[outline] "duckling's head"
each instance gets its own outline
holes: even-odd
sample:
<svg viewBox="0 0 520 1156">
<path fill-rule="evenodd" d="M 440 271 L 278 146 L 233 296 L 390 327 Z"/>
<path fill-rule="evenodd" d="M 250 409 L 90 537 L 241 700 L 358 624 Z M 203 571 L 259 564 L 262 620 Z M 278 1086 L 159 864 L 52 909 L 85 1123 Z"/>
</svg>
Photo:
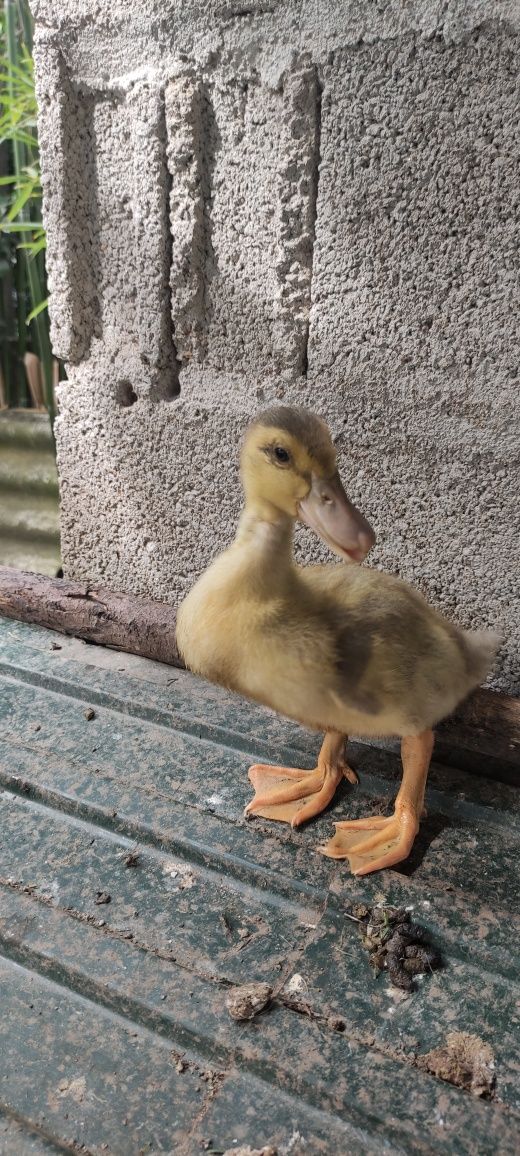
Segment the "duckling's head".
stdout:
<svg viewBox="0 0 520 1156">
<path fill-rule="evenodd" d="M 265 517 L 272 521 L 284 516 L 294 519 L 298 518 L 316 531 L 338 555 L 362 562 L 376 540 L 369 524 L 349 500 L 344 490 L 337 470 L 336 453 L 328 427 L 323 420 L 305 409 L 281 406 L 262 412 L 249 427 L 243 445 L 241 460 L 241 473 L 247 504 L 258 507 Z"/>
</svg>

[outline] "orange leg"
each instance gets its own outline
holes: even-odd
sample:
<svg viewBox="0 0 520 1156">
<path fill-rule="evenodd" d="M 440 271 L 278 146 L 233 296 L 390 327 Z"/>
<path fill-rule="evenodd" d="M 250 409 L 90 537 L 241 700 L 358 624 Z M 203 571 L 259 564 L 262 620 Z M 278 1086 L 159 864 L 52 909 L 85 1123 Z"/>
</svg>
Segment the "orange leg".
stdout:
<svg viewBox="0 0 520 1156">
<path fill-rule="evenodd" d="M 398 863 L 407 858 L 411 851 L 423 812 L 425 786 L 434 743 L 433 731 L 429 730 L 416 737 L 403 737 L 401 745 L 401 754 L 403 766 L 403 778 L 395 804 L 394 815 L 389 817 L 373 817 L 336 823 L 336 833 L 328 843 L 317 849 L 331 858 L 348 858 L 353 874 L 361 876 Z M 362 832 L 373 832 L 364 838 Z"/>
<path fill-rule="evenodd" d="M 255 797 L 245 809 L 245 816 L 257 815 L 278 821 L 289 822 L 293 828 L 321 813 L 330 802 L 343 777 L 356 784 L 358 777 L 345 761 L 344 752 L 346 737 L 336 732 L 327 732 L 319 754 L 317 768 L 313 771 L 258 764 L 251 767 L 248 773 L 255 790 Z"/>
</svg>

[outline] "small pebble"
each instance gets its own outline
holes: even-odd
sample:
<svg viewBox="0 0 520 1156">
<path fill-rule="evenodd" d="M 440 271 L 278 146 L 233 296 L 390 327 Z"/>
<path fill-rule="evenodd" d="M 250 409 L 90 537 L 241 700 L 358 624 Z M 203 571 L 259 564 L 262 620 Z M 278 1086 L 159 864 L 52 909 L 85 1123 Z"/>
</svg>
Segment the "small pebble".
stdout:
<svg viewBox="0 0 520 1156">
<path fill-rule="evenodd" d="M 227 996 L 225 1002 L 229 1014 L 237 1021 L 251 1020 L 267 1006 L 272 996 L 272 988 L 264 982 L 254 982 L 249 984 L 234 988 Z"/>
</svg>

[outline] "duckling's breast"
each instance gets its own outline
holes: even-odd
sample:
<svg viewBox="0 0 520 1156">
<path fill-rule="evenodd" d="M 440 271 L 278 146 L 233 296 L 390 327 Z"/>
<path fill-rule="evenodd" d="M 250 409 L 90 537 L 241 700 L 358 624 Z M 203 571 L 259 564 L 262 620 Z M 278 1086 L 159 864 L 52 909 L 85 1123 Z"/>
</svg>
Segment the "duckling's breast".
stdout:
<svg viewBox="0 0 520 1156">
<path fill-rule="evenodd" d="M 237 636 L 241 631 L 239 616 L 233 613 L 232 600 L 215 580 L 218 574 L 211 576 L 212 566 L 195 585 L 181 604 L 178 611 L 176 636 L 179 652 L 187 667 L 195 673 L 221 685 L 230 686 L 232 682 L 236 663 Z"/>
</svg>

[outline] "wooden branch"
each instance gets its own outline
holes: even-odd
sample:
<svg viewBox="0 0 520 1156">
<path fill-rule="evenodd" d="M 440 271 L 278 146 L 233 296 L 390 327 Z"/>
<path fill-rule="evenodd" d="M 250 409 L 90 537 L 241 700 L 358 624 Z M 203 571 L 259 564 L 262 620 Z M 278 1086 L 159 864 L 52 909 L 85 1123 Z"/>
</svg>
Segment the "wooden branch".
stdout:
<svg viewBox="0 0 520 1156">
<path fill-rule="evenodd" d="M 487 753 L 491 756 L 497 756 L 520 762 L 520 699 L 511 697 L 496 691 L 480 688 L 467 698 L 452 716 L 442 722 L 437 729 L 440 736 L 448 740 L 456 733 L 457 745 Z"/>
<path fill-rule="evenodd" d="M 113 648 L 175 665 L 181 665 L 175 641 L 176 612 L 173 607 L 163 603 L 112 591 L 94 584 L 85 584 L 63 579 L 57 579 L 0 566 L 0 613 L 6 617 L 42 626 Z"/>
<path fill-rule="evenodd" d="M 0 566 L 0 614 L 72 635 L 106 646 L 177 666 L 182 666 L 175 642 L 175 608 L 167 604 L 109 590 L 99 586 L 52 578 Z M 520 701 L 493 691 L 481 689 L 468 698 L 453 716 L 441 723 L 437 729 L 439 749 L 449 752 L 466 751 L 480 757 L 474 760 L 475 768 L 487 773 L 486 761 L 504 763 L 514 768 L 520 764 Z M 516 771 L 509 776 L 509 781 L 514 781 Z"/>
</svg>

